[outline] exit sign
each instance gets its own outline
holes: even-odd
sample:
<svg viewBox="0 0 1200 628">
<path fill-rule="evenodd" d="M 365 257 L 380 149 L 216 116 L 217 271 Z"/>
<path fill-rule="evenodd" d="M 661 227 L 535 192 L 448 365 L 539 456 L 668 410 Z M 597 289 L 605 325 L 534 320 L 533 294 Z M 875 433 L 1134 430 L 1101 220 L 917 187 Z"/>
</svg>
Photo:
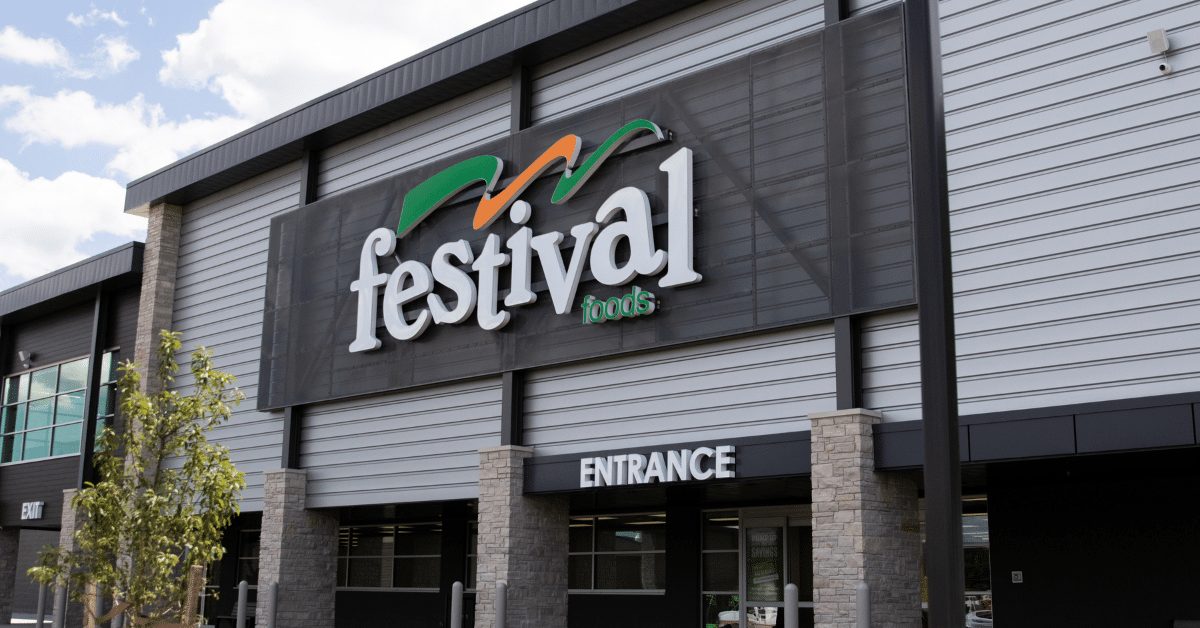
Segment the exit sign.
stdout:
<svg viewBox="0 0 1200 628">
<path fill-rule="evenodd" d="M 22 509 L 21 520 L 37 520 L 42 519 L 43 514 L 44 502 L 27 502 L 22 504 Z"/>
</svg>

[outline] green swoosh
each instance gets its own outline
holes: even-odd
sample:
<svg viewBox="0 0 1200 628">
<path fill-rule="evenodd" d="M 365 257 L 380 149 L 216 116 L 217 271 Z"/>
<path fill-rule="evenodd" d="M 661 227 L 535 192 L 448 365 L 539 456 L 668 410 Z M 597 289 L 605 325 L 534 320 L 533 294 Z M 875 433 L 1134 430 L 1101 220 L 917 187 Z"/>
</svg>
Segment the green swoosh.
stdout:
<svg viewBox="0 0 1200 628">
<path fill-rule="evenodd" d="M 503 168 L 502 160 L 493 156 L 485 155 L 468 159 L 449 167 L 426 180 L 408 192 L 404 198 L 400 219 L 397 229 L 397 236 L 403 237 L 413 230 L 426 216 L 464 189 L 478 182 L 484 182 L 486 186 L 485 195 L 491 192 L 499 178 Z"/>
<path fill-rule="evenodd" d="M 633 136 L 647 131 L 652 132 L 660 139 L 665 139 L 662 130 L 655 124 L 645 119 L 638 119 L 627 124 L 610 136 L 596 151 L 591 154 L 579 168 L 573 171 L 569 167 L 564 173 L 555 189 L 551 199 L 552 203 L 557 204 L 564 203 L 572 197 L 595 172 L 598 166 Z"/>
</svg>

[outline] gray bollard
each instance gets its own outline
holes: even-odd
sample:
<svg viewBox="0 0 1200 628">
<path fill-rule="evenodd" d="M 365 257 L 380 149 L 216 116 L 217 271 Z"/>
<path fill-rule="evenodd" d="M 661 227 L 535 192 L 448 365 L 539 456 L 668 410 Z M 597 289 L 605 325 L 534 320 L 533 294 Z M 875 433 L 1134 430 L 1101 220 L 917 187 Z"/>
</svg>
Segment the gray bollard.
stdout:
<svg viewBox="0 0 1200 628">
<path fill-rule="evenodd" d="M 236 628 L 245 628 L 246 620 L 246 610 L 248 591 L 248 582 L 244 580 L 238 584 L 238 598 L 236 612 Z"/>
<path fill-rule="evenodd" d="M 797 585 L 790 583 L 785 586 L 784 595 L 784 614 L 785 628 L 799 628 L 799 619 L 798 615 L 799 601 L 799 593 Z"/>
<path fill-rule="evenodd" d="M 37 605 L 36 628 L 44 628 L 46 596 L 47 586 L 42 582 L 39 587 Z"/>
<path fill-rule="evenodd" d="M 69 593 L 69 587 L 65 586 L 60 586 L 57 591 L 61 594 L 56 596 L 54 617 L 53 624 L 54 628 L 64 628 L 67 608 L 67 600 Z"/>
<path fill-rule="evenodd" d="M 506 628 L 507 604 L 507 583 L 503 581 L 497 582 L 496 593 L 496 628 Z"/>
<path fill-rule="evenodd" d="M 460 581 L 455 581 L 452 586 L 450 616 L 450 624 L 451 628 L 462 628 L 463 614 L 463 585 Z"/>
<path fill-rule="evenodd" d="M 272 582 L 269 587 L 267 605 L 266 628 L 275 628 L 276 624 L 276 610 L 278 587 L 278 582 Z"/>
<path fill-rule="evenodd" d="M 856 588 L 856 604 L 857 628 L 871 628 L 872 623 L 870 599 L 870 586 L 864 581 L 860 581 Z"/>
</svg>

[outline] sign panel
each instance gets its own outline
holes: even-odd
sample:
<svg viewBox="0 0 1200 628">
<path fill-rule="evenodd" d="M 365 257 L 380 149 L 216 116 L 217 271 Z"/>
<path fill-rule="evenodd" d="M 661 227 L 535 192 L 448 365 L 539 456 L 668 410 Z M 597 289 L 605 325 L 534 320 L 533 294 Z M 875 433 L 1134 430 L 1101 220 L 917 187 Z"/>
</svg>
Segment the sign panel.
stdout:
<svg viewBox="0 0 1200 628">
<path fill-rule="evenodd" d="M 314 203 L 272 220 L 258 400 L 259 409 L 298 405 L 701 340 L 911 304 L 914 294 L 907 112 L 901 15 L 898 6 L 854 21 L 829 36 L 819 33 L 719 65 L 404 173 Z"/>
</svg>

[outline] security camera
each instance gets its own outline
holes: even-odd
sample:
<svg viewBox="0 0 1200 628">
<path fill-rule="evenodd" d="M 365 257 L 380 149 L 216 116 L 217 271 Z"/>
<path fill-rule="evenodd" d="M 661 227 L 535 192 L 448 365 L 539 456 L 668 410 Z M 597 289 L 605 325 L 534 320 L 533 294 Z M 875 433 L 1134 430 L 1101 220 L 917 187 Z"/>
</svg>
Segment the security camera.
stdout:
<svg viewBox="0 0 1200 628">
<path fill-rule="evenodd" d="M 1173 69 L 1169 64 L 1164 62 L 1159 64 L 1158 68 L 1162 75 L 1168 75 L 1172 73 Z"/>
</svg>

